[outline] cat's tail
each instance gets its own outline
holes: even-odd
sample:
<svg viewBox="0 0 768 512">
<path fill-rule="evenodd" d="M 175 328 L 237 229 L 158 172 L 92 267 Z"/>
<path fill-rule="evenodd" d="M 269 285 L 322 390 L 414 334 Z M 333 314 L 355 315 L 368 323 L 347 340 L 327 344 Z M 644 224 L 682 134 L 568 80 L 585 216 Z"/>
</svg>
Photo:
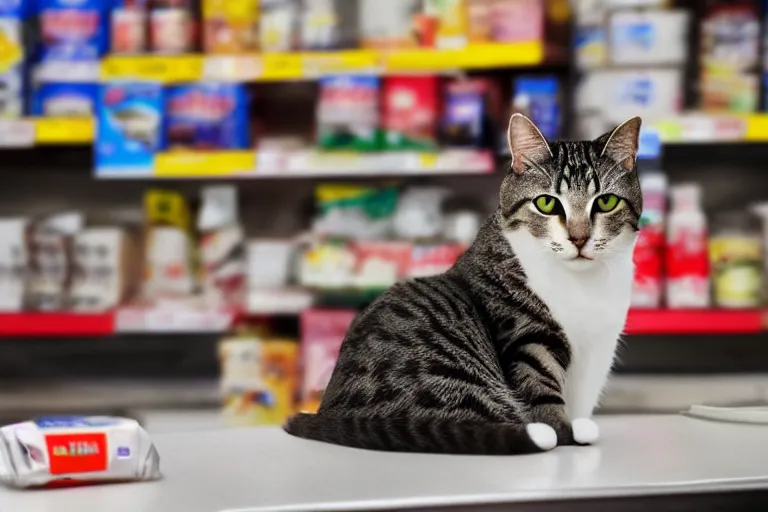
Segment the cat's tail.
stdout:
<svg viewBox="0 0 768 512">
<path fill-rule="evenodd" d="M 448 420 L 400 418 L 368 418 L 322 414 L 301 414 L 291 417 L 283 428 L 291 435 L 307 439 L 358 448 L 389 451 L 455 454 L 502 455 L 533 453 L 550 450 L 557 445 L 557 436 L 554 428 L 542 423 L 517 424 L 511 423 L 478 423 L 456 422 Z"/>
</svg>

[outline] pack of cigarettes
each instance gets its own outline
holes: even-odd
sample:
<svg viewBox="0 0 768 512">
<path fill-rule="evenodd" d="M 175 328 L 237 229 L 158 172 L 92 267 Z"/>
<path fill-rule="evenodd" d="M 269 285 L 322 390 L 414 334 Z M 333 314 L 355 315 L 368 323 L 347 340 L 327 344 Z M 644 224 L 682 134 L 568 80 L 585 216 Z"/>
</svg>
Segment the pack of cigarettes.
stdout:
<svg viewBox="0 0 768 512">
<path fill-rule="evenodd" d="M 0 483 L 20 488 L 77 485 L 104 482 L 146 481 L 160 479 L 159 456 L 147 433 L 135 420 L 113 417 L 66 417 L 46 418 L 0 427 Z"/>
</svg>

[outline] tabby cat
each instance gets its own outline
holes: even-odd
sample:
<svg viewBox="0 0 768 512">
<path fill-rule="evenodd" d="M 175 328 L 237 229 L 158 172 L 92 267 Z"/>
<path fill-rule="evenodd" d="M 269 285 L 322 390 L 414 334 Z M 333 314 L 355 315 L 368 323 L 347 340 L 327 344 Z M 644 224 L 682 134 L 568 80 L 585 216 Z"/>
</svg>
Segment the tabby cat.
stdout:
<svg viewBox="0 0 768 512">
<path fill-rule="evenodd" d="M 285 431 L 299 437 L 360 448 L 397 451 L 471 454 L 514 454 L 549 450 L 558 445 L 595 443 L 600 435 L 591 417 L 611 367 L 629 305 L 633 269 L 632 256 L 643 201 L 635 165 L 641 120 L 634 117 L 594 141 L 548 143 L 532 122 L 518 113 L 510 119 L 508 137 L 513 162 L 501 186 L 499 207 L 484 224 L 473 244 L 447 273 L 396 284 L 355 318 L 346 335 L 335 370 L 316 414 L 297 414 L 286 423 Z"/>
</svg>

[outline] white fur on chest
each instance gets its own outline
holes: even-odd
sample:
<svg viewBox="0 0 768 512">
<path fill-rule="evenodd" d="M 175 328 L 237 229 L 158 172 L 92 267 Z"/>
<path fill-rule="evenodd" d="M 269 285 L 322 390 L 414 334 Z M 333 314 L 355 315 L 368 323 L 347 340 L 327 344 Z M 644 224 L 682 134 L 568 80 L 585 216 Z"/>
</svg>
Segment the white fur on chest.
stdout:
<svg viewBox="0 0 768 512">
<path fill-rule="evenodd" d="M 577 271 L 569 268 L 562 262 L 544 252 L 538 242 L 525 229 L 505 234 L 528 277 L 528 285 L 547 305 L 556 321 L 561 325 L 571 346 L 572 356 L 571 363 L 566 373 L 564 392 L 567 413 L 571 419 L 589 417 L 597 403 L 612 365 L 619 336 L 624 327 L 629 306 L 633 272 L 631 251 L 616 254 L 613 258 L 595 262 L 592 268 Z"/>
</svg>

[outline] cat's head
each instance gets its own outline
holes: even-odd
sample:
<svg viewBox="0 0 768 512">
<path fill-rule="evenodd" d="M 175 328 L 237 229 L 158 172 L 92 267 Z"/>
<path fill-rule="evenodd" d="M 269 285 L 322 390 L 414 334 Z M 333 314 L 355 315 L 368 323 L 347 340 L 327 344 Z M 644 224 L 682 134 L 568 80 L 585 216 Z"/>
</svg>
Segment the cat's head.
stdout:
<svg viewBox="0 0 768 512">
<path fill-rule="evenodd" d="M 513 160 L 511 168 L 503 182 L 500 194 L 502 228 L 507 234 L 526 229 L 529 239 L 545 253 L 560 260 L 573 269 L 591 268 L 596 262 L 614 257 L 631 257 L 642 209 L 642 195 L 636 169 L 636 159 L 641 121 L 638 117 L 630 119 L 594 141 L 547 142 L 535 125 L 523 115 L 514 114 L 509 123 L 508 140 Z"/>
</svg>

